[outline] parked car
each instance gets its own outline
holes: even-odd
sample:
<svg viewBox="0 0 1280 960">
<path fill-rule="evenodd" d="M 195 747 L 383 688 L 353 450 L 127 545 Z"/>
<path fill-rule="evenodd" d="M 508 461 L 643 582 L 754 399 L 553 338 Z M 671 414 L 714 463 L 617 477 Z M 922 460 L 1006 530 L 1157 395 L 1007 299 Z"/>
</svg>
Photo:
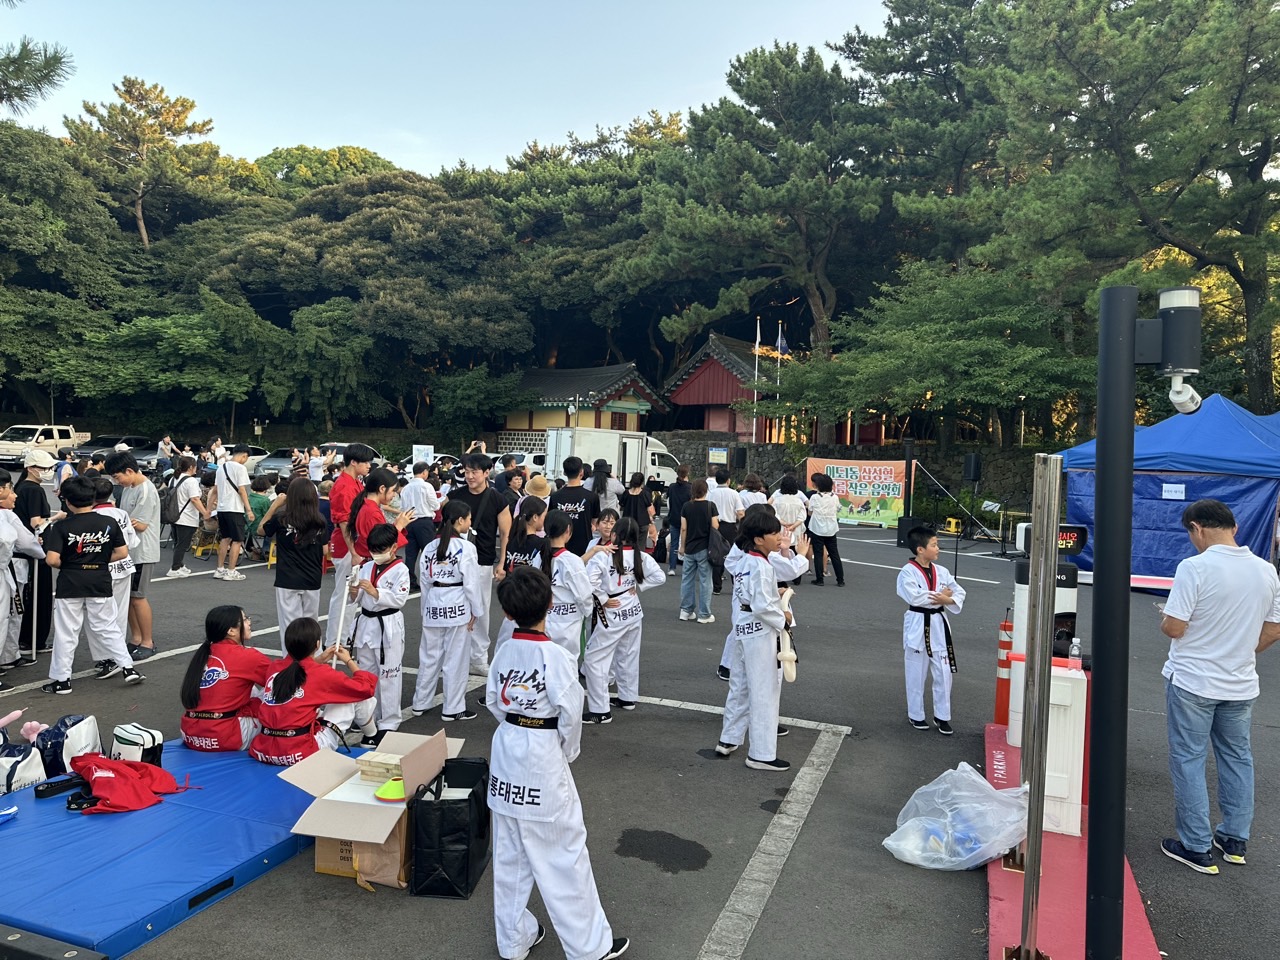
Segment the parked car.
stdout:
<svg viewBox="0 0 1280 960">
<path fill-rule="evenodd" d="M 341 442 L 331 441 L 320 445 L 319 449 L 322 455 L 327 455 L 331 449 L 336 451 L 335 462 L 340 463 L 344 462 L 343 457 L 343 453 L 349 444 L 348 442 Z M 388 466 L 388 463 L 375 448 L 373 464 L 374 468 Z"/>
<path fill-rule="evenodd" d="M 87 458 L 97 453 L 108 455 L 114 452 L 114 448 L 122 442 L 128 446 L 135 457 L 141 463 L 141 455 L 148 454 L 154 459 L 158 446 L 158 442 L 141 435 L 99 435 L 86 443 L 78 444 L 73 447 L 73 454 L 78 459 Z"/>
<path fill-rule="evenodd" d="M 292 469 L 294 448 L 287 447 L 274 450 L 266 457 L 260 460 L 251 472 L 252 476 L 262 476 L 275 474 L 282 478 L 290 476 Z"/>
<path fill-rule="evenodd" d="M 5 430 L 0 436 L 0 463 L 11 465 L 20 465 L 27 452 L 33 449 L 43 450 L 55 458 L 59 459 L 59 451 L 68 446 L 73 446 L 77 441 L 88 442 L 90 434 L 84 433 L 77 434 L 72 425 L 14 425 Z"/>
</svg>

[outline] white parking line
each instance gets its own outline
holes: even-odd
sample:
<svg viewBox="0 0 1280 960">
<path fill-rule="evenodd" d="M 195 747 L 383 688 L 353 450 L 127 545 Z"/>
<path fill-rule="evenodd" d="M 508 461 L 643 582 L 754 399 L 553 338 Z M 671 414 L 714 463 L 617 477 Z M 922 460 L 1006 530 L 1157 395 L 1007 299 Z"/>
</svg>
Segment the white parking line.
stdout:
<svg viewBox="0 0 1280 960">
<path fill-rule="evenodd" d="M 214 569 L 197 572 L 194 572 L 187 577 L 176 578 L 163 575 L 151 579 L 150 584 L 178 582 L 196 577 L 212 575 L 216 571 Z M 238 565 L 236 569 L 242 571 L 266 566 L 265 562 Z"/>
<path fill-rule="evenodd" d="M 897 571 L 902 567 L 897 566 L 873 563 L 842 558 L 843 563 Z M 959 576 L 955 579 L 985 584 L 994 585 L 999 585 L 1003 582 L 963 576 Z"/>
</svg>

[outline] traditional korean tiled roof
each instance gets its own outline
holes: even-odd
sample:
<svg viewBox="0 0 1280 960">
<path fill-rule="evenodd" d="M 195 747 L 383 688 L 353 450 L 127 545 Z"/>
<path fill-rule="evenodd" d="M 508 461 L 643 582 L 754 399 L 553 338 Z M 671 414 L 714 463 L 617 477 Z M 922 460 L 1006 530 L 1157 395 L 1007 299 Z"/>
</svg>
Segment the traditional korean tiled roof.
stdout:
<svg viewBox="0 0 1280 960">
<path fill-rule="evenodd" d="M 551 368 L 526 370 L 521 381 L 521 389 L 533 392 L 541 398 L 539 407 L 560 407 L 576 401 L 584 408 L 602 409 L 606 404 L 632 390 L 652 406 L 655 411 L 666 412 L 669 408 L 658 392 L 638 371 L 634 362 L 596 367 L 571 369 Z"/>
<path fill-rule="evenodd" d="M 707 343 L 684 364 L 664 385 L 664 393 L 668 395 L 697 370 L 708 357 L 713 357 L 744 384 L 751 384 L 756 378 L 756 362 L 755 345 L 749 342 L 727 337 L 713 332 L 709 334 Z"/>
</svg>

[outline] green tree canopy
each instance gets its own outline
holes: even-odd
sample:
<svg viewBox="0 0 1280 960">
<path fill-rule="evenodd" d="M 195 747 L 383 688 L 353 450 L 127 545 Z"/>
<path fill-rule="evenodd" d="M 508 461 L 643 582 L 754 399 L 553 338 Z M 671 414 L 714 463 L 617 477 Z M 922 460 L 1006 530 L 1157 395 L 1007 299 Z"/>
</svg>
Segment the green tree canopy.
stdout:
<svg viewBox="0 0 1280 960">
<path fill-rule="evenodd" d="M 66 81 L 74 71 L 73 60 L 65 48 L 56 44 L 36 41 L 24 36 L 15 43 L 0 45 L 0 108 L 16 115 L 25 113 Z M 14 8 L 22 0 L 0 0 L 0 7 Z"/>
</svg>

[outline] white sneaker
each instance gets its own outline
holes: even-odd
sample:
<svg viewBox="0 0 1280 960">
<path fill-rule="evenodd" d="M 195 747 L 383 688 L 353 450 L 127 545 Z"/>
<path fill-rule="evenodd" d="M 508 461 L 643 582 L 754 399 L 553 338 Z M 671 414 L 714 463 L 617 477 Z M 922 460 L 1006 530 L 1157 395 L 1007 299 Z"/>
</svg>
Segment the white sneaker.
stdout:
<svg viewBox="0 0 1280 960">
<path fill-rule="evenodd" d="M 476 664 L 472 663 L 469 668 L 469 675 L 480 677 L 488 677 L 489 671 L 489 666 L 486 664 Z"/>
<path fill-rule="evenodd" d="M 221 579 L 228 581 L 243 581 L 246 579 L 245 575 L 234 569 L 228 569 L 226 571 Z"/>
<path fill-rule="evenodd" d="M 224 579 L 227 572 L 225 568 L 219 567 L 214 570 L 213 577 L 215 579 Z"/>
<path fill-rule="evenodd" d="M 679 620 L 684 621 L 692 621 L 696 619 L 696 614 L 692 611 L 684 611 L 682 610 L 679 615 Z"/>
<path fill-rule="evenodd" d="M 184 567 L 183 568 L 171 569 L 166 572 L 165 576 L 169 578 L 184 578 L 191 575 L 191 571 Z"/>
<path fill-rule="evenodd" d="M 710 614 L 706 617 L 698 617 L 697 622 L 701 624 L 710 624 L 715 622 L 715 618 L 714 614 Z"/>
<path fill-rule="evenodd" d="M 672 577 L 675 575 L 675 571 L 671 570 L 667 570 L 666 572 L 666 576 L 668 577 Z"/>
</svg>

